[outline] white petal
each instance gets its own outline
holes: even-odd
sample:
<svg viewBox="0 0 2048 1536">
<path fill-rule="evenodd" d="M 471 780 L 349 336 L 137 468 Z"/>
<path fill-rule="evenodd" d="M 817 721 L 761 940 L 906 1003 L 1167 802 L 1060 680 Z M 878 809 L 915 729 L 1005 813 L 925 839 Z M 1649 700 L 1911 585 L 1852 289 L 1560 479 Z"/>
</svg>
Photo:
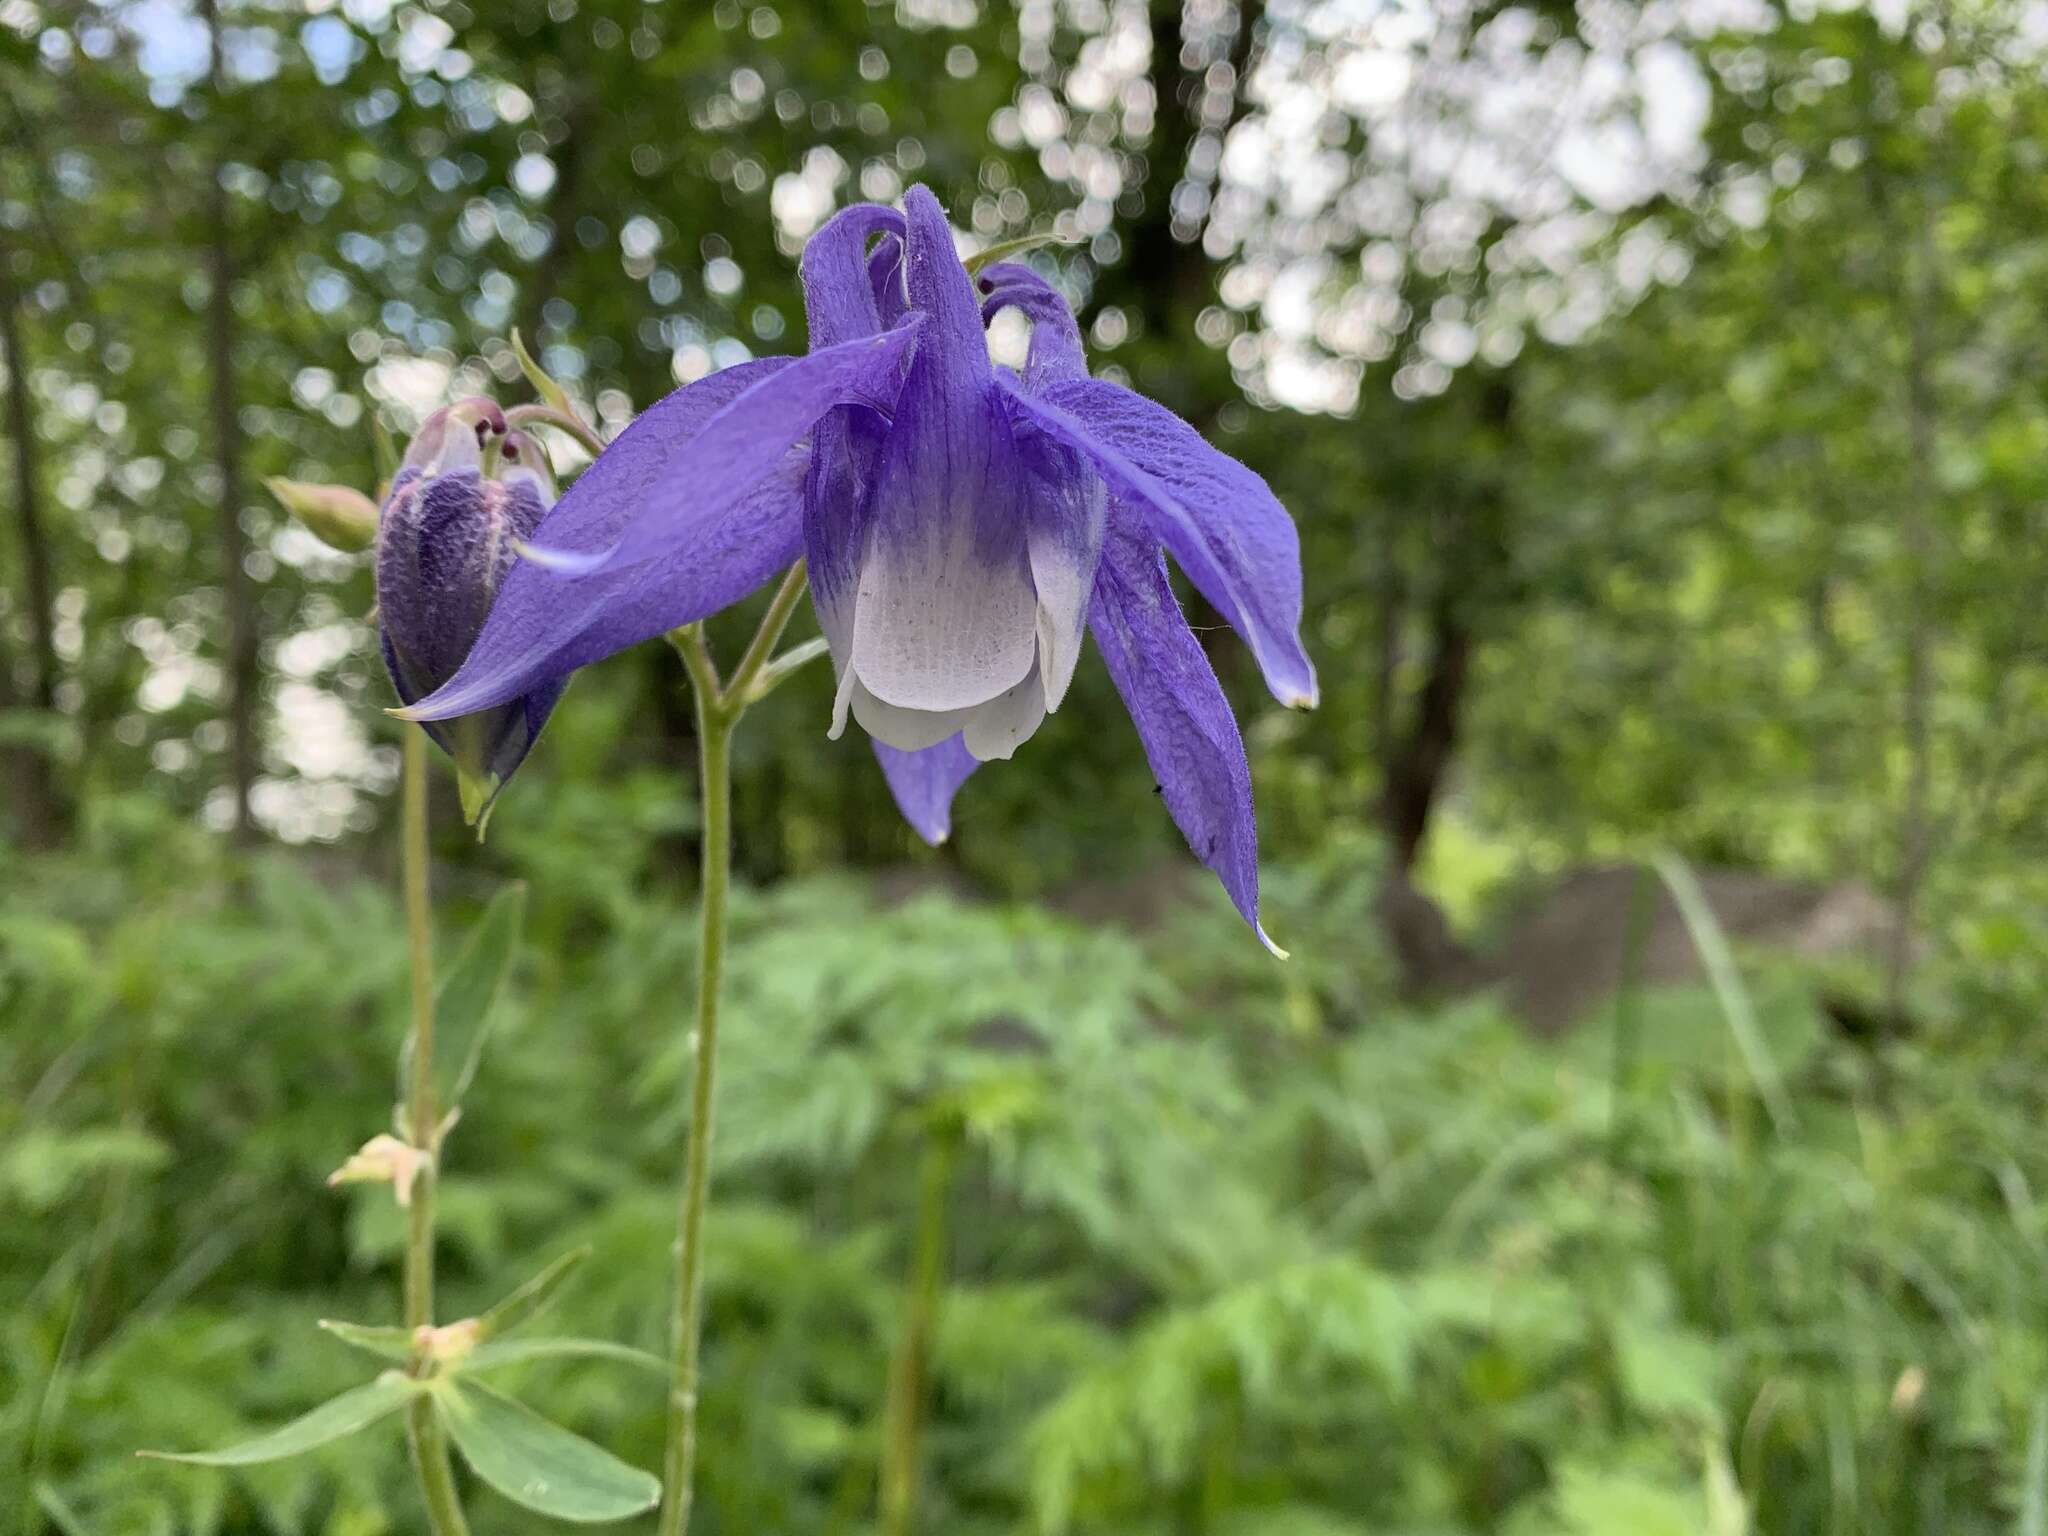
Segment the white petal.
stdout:
<svg viewBox="0 0 2048 1536">
<path fill-rule="evenodd" d="M 860 687 L 856 673 L 850 664 L 842 664 L 836 652 L 832 658 L 838 673 L 838 678 L 831 725 L 828 730 L 828 739 L 836 741 L 842 736 L 846 726 L 853 694 Z"/>
<path fill-rule="evenodd" d="M 1023 680 L 997 698 L 974 709 L 964 724 L 964 744 L 975 758 L 982 761 L 1007 760 L 1036 730 L 1047 714 L 1046 693 L 1036 664 Z"/>
<path fill-rule="evenodd" d="M 880 700 L 855 677 L 848 697 L 853 717 L 870 736 L 902 751 L 917 751 L 936 745 L 962 730 L 981 711 L 975 708 L 930 712 L 904 708 Z"/>
<path fill-rule="evenodd" d="M 1045 518 L 1033 519 L 1027 535 L 1031 575 L 1037 593 L 1036 646 L 1046 710 L 1057 710 L 1068 688 L 1080 657 L 1103 538 L 1107 496 L 1101 481 L 1083 467 L 1080 478 L 1063 488 L 1068 514 L 1056 522 Z"/>
<path fill-rule="evenodd" d="M 1021 557 L 990 562 L 978 548 L 972 518 L 960 517 L 938 528 L 922 546 L 888 548 L 877 538 L 863 565 L 853 624 L 852 662 L 861 682 L 877 699 L 915 711 L 957 710 L 987 702 L 1019 682 L 1035 665 L 1037 597 Z"/>
</svg>

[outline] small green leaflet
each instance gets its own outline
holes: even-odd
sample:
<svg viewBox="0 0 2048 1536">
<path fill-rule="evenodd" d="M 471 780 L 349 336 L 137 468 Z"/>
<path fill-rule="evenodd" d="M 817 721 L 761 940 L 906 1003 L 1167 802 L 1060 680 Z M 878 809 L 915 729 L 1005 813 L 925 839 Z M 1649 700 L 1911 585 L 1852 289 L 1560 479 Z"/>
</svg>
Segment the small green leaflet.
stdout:
<svg viewBox="0 0 2048 1536">
<path fill-rule="evenodd" d="M 382 1358 L 403 1362 L 411 1359 L 414 1352 L 411 1332 L 401 1327 L 363 1325 L 341 1320 L 320 1319 L 317 1327 L 352 1346 Z"/>
<path fill-rule="evenodd" d="M 986 266 L 1050 245 L 1065 245 L 1077 243 L 1072 237 L 1047 232 L 1014 238 L 994 244 L 965 258 L 963 263 L 970 276 L 977 274 Z"/>
<path fill-rule="evenodd" d="M 515 1502 L 549 1517 L 580 1523 L 598 1523 L 628 1518 L 653 1507 L 660 1500 L 660 1481 L 485 1385 L 448 1378 L 435 1384 L 435 1408 L 465 1460 L 481 1479 Z"/>
<path fill-rule="evenodd" d="M 657 1356 L 631 1347 L 603 1340 L 568 1337 L 555 1337 L 483 1343 L 459 1364 L 461 1373 L 472 1373 L 538 1360 L 560 1358 L 598 1358 L 629 1364 L 658 1375 L 667 1375 L 669 1365 Z"/>
<path fill-rule="evenodd" d="M 496 894 L 439 986 L 435 1005 L 436 1089 L 442 1112 L 458 1107 L 477 1072 L 492 1024 L 494 1005 L 515 958 L 524 916 L 526 893 L 524 884 L 512 883 Z M 409 1034 L 399 1060 L 399 1100 L 407 1097 L 412 1042 Z"/>
<path fill-rule="evenodd" d="M 243 1466 L 285 1459 L 358 1432 L 395 1411 L 424 1388 L 424 1383 L 395 1372 L 388 1372 L 371 1382 L 343 1393 L 275 1431 L 220 1451 L 198 1453 L 138 1452 L 141 1456 L 203 1466 Z"/>
<path fill-rule="evenodd" d="M 479 1319 L 479 1338 L 487 1340 L 510 1331 L 535 1316 L 551 1303 L 575 1268 L 590 1256 L 592 1250 L 586 1246 L 565 1254 L 490 1308 Z"/>
</svg>

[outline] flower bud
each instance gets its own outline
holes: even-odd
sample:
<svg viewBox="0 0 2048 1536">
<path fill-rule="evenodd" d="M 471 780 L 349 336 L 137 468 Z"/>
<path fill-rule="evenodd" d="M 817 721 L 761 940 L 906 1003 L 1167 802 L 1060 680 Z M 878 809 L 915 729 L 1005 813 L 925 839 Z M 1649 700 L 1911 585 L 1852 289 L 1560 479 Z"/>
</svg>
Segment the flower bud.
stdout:
<svg viewBox="0 0 2048 1536">
<path fill-rule="evenodd" d="M 265 483 L 277 500 L 318 538 L 337 550 L 353 553 L 370 548 L 375 542 L 378 519 L 377 504 L 352 487 L 271 477 Z"/>
<path fill-rule="evenodd" d="M 423 1358 L 437 1365 L 458 1364 L 472 1354 L 482 1337 L 481 1319 L 472 1317 L 442 1326 L 423 1325 L 414 1330 L 413 1340 L 416 1351 Z"/>
<path fill-rule="evenodd" d="M 388 1182 L 393 1184 L 397 1203 L 402 1207 L 410 1206 L 413 1187 L 418 1175 L 428 1162 L 428 1154 L 388 1133 L 381 1133 L 367 1142 L 327 1178 L 329 1186 L 362 1182 Z"/>
<path fill-rule="evenodd" d="M 555 486 L 538 442 L 509 428 L 498 406 L 479 397 L 433 413 L 415 437 L 394 480 L 378 524 L 376 573 L 384 658 L 400 700 L 410 705 L 453 677 L 479 635 L 503 578 L 555 500 Z M 565 683 L 564 678 L 487 712 L 423 725 L 455 763 L 466 821 L 481 831 L 496 796 L 530 750 Z"/>
</svg>

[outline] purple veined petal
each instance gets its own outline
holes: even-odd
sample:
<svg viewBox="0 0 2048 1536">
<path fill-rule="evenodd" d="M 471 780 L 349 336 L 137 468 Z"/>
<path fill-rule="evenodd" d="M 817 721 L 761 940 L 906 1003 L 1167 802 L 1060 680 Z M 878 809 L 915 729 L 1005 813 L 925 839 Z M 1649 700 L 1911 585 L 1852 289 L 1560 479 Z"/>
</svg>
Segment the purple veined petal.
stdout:
<svg viewBox="0 0 2048 1536">
<path fill-rule="evenodd" d="M 879 204 L 856 204 L 838 212 L 810 237 L 805 245 L 799 267 L 805 302 L 809 346 L 812 351 L 876 333 L 894 322 L 878 312 L 874 287 L 869 276 L 868 243 L 878 234 L 904 235 L 903 214 Z"/>
<path fill-rule="evenodd" d="M 828 413 L 814 428 L 814 448 L 805 495 L 803 534 L 813 607 L 828 645 L 836 677 L 846 684 L 860 561 L 865 550 L 870 498 L 890 424 L 872 409 L 848 405 Z"/>
<path fill-rule="evenodd" d="M 898 328 L 794 358 L 752 384 L 694 433 L 686 455 L 671 453 L 659 472 L 636 483 L 633 510 L 611 545 L 592 549 L 584 532 L 592 517 L 579 506 L 580 521 L 573 528 L 560 520 L 560 511 L 573 503 L 574 490 L 564 498 L 534 544 L 521 551 L 528 560 L 574 577 L 619 569 L 668 554 L 702 536 L 702 529 L 774 468 L 791 448 L 810 435 L 819 418 L 839 404 L 892 401 L 904 359 L 913 349 L 920 323 L 914 315 Z M 619 441 L 643 425 L 637 421 Z"/>
<path fill-rule="evenodd" d="M 906 821 L 928 844 L 939 845 L 951 835 L 950 807 L 957 791 L 980 764 L 957 735 L 918 752 L 900 751 L 878 740 L 872 744 L 893 796 Z"/>
<path fill-rule="evenodd" d="M 402 712 L 407 719 L 444 719 L 504 703 L 557 676 L 732 604 L 793 562 L 799 548 L 807 453 L 788 450 L 734 500 L 698 519 L 678 545 L 660 559 L 570 580 L 522 560 L 507 573 L 481 632 L 460 669 L 444 686 Z M 543 521 L 536 536 L 604 547 L 668 482 L 688 475 L 694 442 L 708 423 L 757 384 L 797 365 L 776 357 L 739 365 L 676 391 L 649 409 L 596 460 Z"/>
<path fill-rule="evenodd" d="M 814 428 L 814 456 L 806 493 L 805 544 L 813 607 L 827 641 L 836 677 L 844 683 L 860 554 L 864 551 L 867 502 L 888 424 L 877 411 L 849 405 L 828 413 Z M 893 326 L 908 312 L 902 269 L 903 241 L 896 233 L 884 233 L 867 257 L 867 275 L 882 326 Z"/>
<path fill-rule="evenodd" d="M 416 678 L 427 684 L 451 677 L 462 663 L 485 622 L 494 597 L 515 560 L 515 544 L 532 535 L 549 510 L 533 481 L 488 481 L 474 468 L 423 476 L 411 468 L 400 472 L 380 516 L 375 556 L 382 626 Z"/>
<path fill-rule="evenodd" d="M 1008 418 L 995 393 L 978 311 L 942 212 L 928 190 L 914 187 L 906 197 L 908 290 L 926 325 L 895 405 L 853 551 L 859 567 L 833 729 L 841 727 L 854 676 L 879 702 L 933 714 L 984 704 L 1023 680 L 1035 660 L 1037 600 L 1029 571 L 1022 503 L 1026 490 Z"/>
<path fill-rule="evenodd" d="M 1065 298 L 1032 267 L 1015 262 L 992 264 L 978 275 L 984 292 L 983 313 L 988 320 L 1003 308 L 1017 308 L 1032 325 L 1030 348 L 1023 380 L 1026 390 L 1036 394 L 1057 379 L 1088 377 L 1085 352 L 1076 319 Z"/>
<path fill-rule="evenodd" d="M 992 373 L 979 306 L 973 284 L 960 260 L 946 216 L 934 195 L 923 185 L 913 185 L 904 195 L 906 286 L 910 307 L 926 316 L 927 331 L 921 347 L 932 360 L 942 391 L 963 393 L 988 382 Z"/>
<path fill-rule="evenodd" d="M 909 309 L 903 270 L 903 241 L 895 234 L 885 234 L 874 246 L 868 258 L 868 275 L 881 325 L 886 328 L 897 323 Z"/>
<path fill-rule="evenodd" d="M 1027 535 L 1031 570 L 1039 598 L 1039 656 L 1047 709 L 1058 709 L 1078 662 L 1103 534 L 1107 491 L 1085 455 L 1039 431 L 1018 435 L 1019 454 L 1031 479 L 1027 493 Z M 982 272 L 985 317 L 1012 306 L 1028 317 L 1033 329 L 1023 382 L 1026 392 L 1036 393 L 1057 380 L 1088 376 L 1078 325 L 1064 297 L 1031 267 L 1018 263 L 997 263 Z"/>
<path fill-rule="evenodd" d="M 901 708 L 931 712 L 966 709 L 986 702 L 1020 682 L 1035 661 L 1038 602 L 1030 575 L 1021 502 L 1027 491 L 1007 419 L 988 384 L 959 386 L 949 339 L 919 348 L 881 451 L 868 511 L 848 648 L 851 669 L 878 699 Z"/>
<path fill-rule="evenodd" d="M 1141 512 L 1198 589 L 1227 618 L 1252 650 L 1272 693 L 1288 707 L 1313 707 L 1317 700 L 1316 674 L 1299 640 L 1302 600 L 1299 538 L 1292 520 L 1259 475 L 1206 443 L 1195 430 L 1161 406 L 1105 381 L 1081 379 L 1051 383 L 1039 397 L 1003 382 L 1014 416 L 1087 455 L 1117 498 Z"/>
<path fill-rule="evenodd" d="M 1236 907 L 1270 951 L 1286 958 L 1260 926 L 1256 830 L 1249 769 L 1238 727 L 1215 674 L 1179 608 L 1155 540 L 1128 508 L 1117 507 L 1105 545 L 1091 623 L 1103 660 L 1131 715 L 1165 803 L 1196 856 L 1216 874 Z"/>
</svg>

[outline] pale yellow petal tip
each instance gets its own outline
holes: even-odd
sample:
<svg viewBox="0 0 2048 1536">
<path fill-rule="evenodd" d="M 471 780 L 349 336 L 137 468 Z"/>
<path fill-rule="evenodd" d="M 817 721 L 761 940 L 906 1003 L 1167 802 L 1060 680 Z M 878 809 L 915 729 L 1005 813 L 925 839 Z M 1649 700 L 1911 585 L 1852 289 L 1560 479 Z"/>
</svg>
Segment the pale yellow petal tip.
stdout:
<svg viewBox="0 0 2048 1536">
<path fill-rule="evenodd" d="M 1290 952 L 1277 944 L 1267 933 L 1262 925 L 1256 925 L 1257 935 L 1261 942 L 1276 959 L 1284 962 L 1291 958 Z"/>
</svg>

